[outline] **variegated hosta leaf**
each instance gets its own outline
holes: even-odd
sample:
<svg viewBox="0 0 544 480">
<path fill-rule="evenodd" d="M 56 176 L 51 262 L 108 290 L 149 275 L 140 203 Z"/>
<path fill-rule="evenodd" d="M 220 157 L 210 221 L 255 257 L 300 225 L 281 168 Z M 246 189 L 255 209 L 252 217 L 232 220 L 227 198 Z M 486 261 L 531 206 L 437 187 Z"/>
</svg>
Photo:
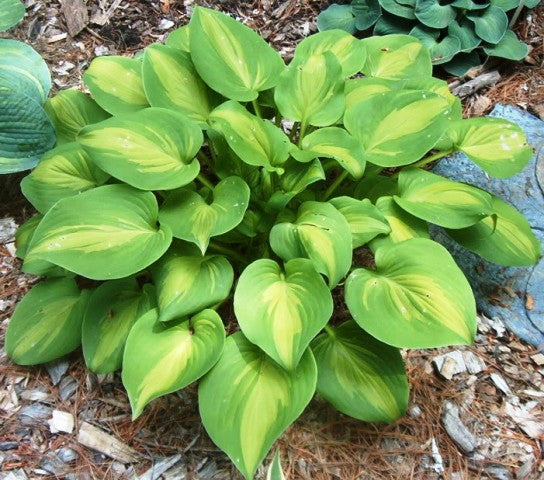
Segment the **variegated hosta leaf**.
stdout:
<svg viewBox="0 0 544 480">
<path fill-rule="evenodd" d="M 186 115 L 191 120 L 205 125 L 211 110 L 211 105 L 208 88 L 197 74 L 189 54 L 176 48 L 158 44 L 152 44 L 145 49 L 143 64 L 143 80 L 145 92 L 150 104 L 156 107 L 163 107 L 178 111 Z"/>
<path fill-rule="evenodd" d="M 24 17 L 25 13 L 25 7 L 23 3 L 19 0 L 0 0 L 0 32 L 3 32 L 8 29 L 17 24 Z"/>
<path fill-rule="evenodd" d="M 326 51 L 322 53 L 313 54 L 302 61 L 291 65 L 282 73 L 274 94 L 275 102 L 281 114 L 288 119 L 301 122 L 302 125 L 327 126 L 333 124 L 341 118 L 345 108 L 344 81 L 341 65 L 333 53 Z"/>
<path fill-rule="evenodd" d="M 314 268 L 311 261 L 300 258 L 288 261 L 285 265 L 285 272 L 275 261 L 268 259 L 261 259 L 253 262 L 244 270 L 239 279 L 234 296 L 234 310 L 241 329 L 248 340 L 257 345 L 283 367 L 290 371 L 296 368 L 301 357 L 313 338 L 327 323 L 333 312 L 332 296 L 322 277 Z"/>
<path fill-rule="evenodd" d="M 363 150 L 359 141 L 348 133 L 343 128 L 333 127 L 318 129 L 303 138 L 301 145 L 304 154 L 312 153 L 317 157 L 323 157 L 332 158 L 338 162 L 340 166 L 350 173 L 356 179 L 361 178 L 365 170 L 366 162 Z M 297 159 L 297 154 L 293 152 L 293 156 Z"/>
<path fill-rule="evenodd" d="M 113 372 L 121 368 L 125 343 L 130 330 L 138 318 L 152 308 L 146 296 L 141 293 L 136 280 L 132 277 L 104 282 L 91 295 L 85 314 L 82 329 L 82 344 L 85 361 L 88 368 L 94 372 L 103 374 Z"/>
<path fill-rule="evenodd" d="M 145 190 L 165 190 L 174 189 L 188 184 L 199 174 L 200 166 L 195 157 L 203 142 L 203 136 L 199 127 L 183 115 L 167 109 L 153 107 L 125 116 L 115 117 L 96 124 L 85 127 L 78 136 L 78 140 L 84 147 L 93 161 L 103 170 L 115 177 L 137 188 Z"/>
<path fill-rule="evenodd" d="M 126 185 L 106 185 L 84 192 L 77 196 L 61 199 L 49 210 L 40 223 L 32 239 L 27 256 L 27 260 L 31 257 L 52 262 L 82 276 L 97 280 L 121 278 L 135 273 L 148 266 L 156 260 L 167 250 L 172 238 L 171 230 L 166 226 L 157 227 L 158 211 L 157 201 L 151 192 L 143 192 Z"/>
<path fill-rule="evenodd" d="M 264 167 L 270 171 L 283 171 L 279 168 L 289 157 L 290 144 L 288 137 L 270 121 L 256 117 L 248 112 L 242 105 L 234 101 L 227 101 L 215 109 L 210 115 L 209 121 L 211 126 L 222 134 L 230 147 L 244 162 L 250 165 Z"/>
<path fill-rule="evenodd" d="M 201 312 L 189 319 L 178 322 L 163 323 L 158 320 L 157 310 L 152 310 L 141 317 L 132 328 L 127 339 L 123 359 L 122 380 L 130 399 L 133 420 L 138 417 L 149 402 L 163 395 L 182 389 L 204 375 L 218 361 L 225 343 L 225 330 L 221 319 L 215 311 L 209 309 Z"/>
<path fill-rule="evenodd" d="M 110 114 L 101 108 L 89 95 L 77 90 L 64 90 L 46 101 L 44 108 L 52 123 L 55 129 L 57 137 L 57 145 L 75 141 L 80 130 L 87 125 L 97 123 L 110 117 Z"/>
<path fill-rule="evenodd" d="M 247 480 L 252 479 L 256 470 L 275 441 L 292 422 L 296 420 L 314 395 L 317 377 L 317 371 L 314 358 L 309 349 L 305 352 L 297 368 L 290 372 L 283 369 L 256 346 L 249 342 L 242 333 L 238 332 L 228 337 L 221 358 L 199 385 L 199 410 L 205 429 L 215 444 L 227 454 Z"/>
<path fill-rule="evenodd" d="M 346 196 L 332 198 L 330 202 L 347 220 L 351 230 L 353 247 L 355 249 L 367 243 L 379 234 L 389 234 L 391 229 L 383 213 L 367 199 L 359 200 Z"/>
<path fill-rule="evenodd" d="M 285 67 L 280 55 L 272 48 L 255 32 L 248 27 L 221 12 L 201 7 L 196 7 L 189 25 L 190 51 L 193 62 L 201 78 L 213 89 L 230 99 L 241 101 L 250 101 L 256 99 L 260 91 L 269 89 L 275 86 L 281 73 Z"/>
<path fill-rule="evenodd" d="M 95 166 L 81 146 L 75 142 L 65 144 L 50 151 L 43 155 L 38 165 L 21 183 L 21 190 L 25 196 L 39 212 L 46 213 L 59 199 L 77 195 L 82 192 L 104 184 L 111 177 Z"/>
<path fill-rule="evenodd" d="M 346 280 L 345 297 L 349 310 L 358 324 L 366 331 L 381 341 L 397 347 L 410 348 L 430 348 L 456 344 L 472 344 L 476 330 L 476 311 L 475 302 L 470 285 L 453 259 L 444 247 L 428 239 L 416 238 L 378 249 L 375 254 L 376 270 L 355 269 Z"/>
<path fill-rule="evenodd" d="M 473 186 L 447 179 L 443 177 L 418 168 L 408 168 L 401 171 L 399 177 L 399 195 L 394 197 L 397 204 L 412 215 L 432 223 L 448 228 L 464 228 L 476 223 L 493 212 L 490 194 Z"/>
<path fill-rule="evenodd" d="M 456 148 L 464 153 L 475 163 L 491 175 L 498 178 L 507 178 L 520 172 L 526 165 L 531 158 L 533 152 L 526 139 L 523 130 L 516 124 L 507 120 L 498 118 L 471 118 L 452 123 L 448 128 L 447 133 Z"/>
<path fill-rule="evenodd" d="M 95 58 L 83 76 L 84 81 L 97 103 L 105 110 L 113 115 L 119 115 L 138 111 L 149 106 L 144 90 L 142 75 L 142 62 L 137 59 L 119 56 L 104 56 Z"/>
<path fill-rule="evenodd" d="M 270 245 L 273 251 L 285 261 L 297 258 L 309 258 L 317 271 L 327 276 L 330 289 L 334 288 L 346 274 L 352 263 L 352 247 L 351 232 L 349 224 L 342 214 L 329 203 L 306 201 L 299 208 L 297 216 L 293 223 L 284 222 L 275 225 L 270 232 Z"/>
<path fill-rule="evenodd" d="M 272 463 L 270 465 L 267 474 L 266 480 L 286 480 L 282 470 L 281 463 L 280 452 L 281 451 L 277 450 Z"/>
<path fill-rule="evenodd" d="M 366 160 L 380 166 L 387 167 L 406 165 L 418 160 L 438 142 L 447 125 L 447 116 L 450 112 L 450 108 L 446 100 L 441 96 L 430 92 L 420 91 L 394 91 L 377 95 L 355 104 L 347 110 L 344 116 L 344 124 L 349 133 L 359 140 L 364 151 Z"/>
<path fill-rule="evenodd" d="M 218 183 L 213 190 L 213 201 L 209 203 L 197 193 L 188 189 L 178 190 L 170 194 L 160 209 L 159 217 L 161 222 L 169 226 L 173 233 L 174 237 L 193 243 L 198 246 L 202 253 L 205 253 L 211 237 L 223 234 L 231 230 L 241 223 L 249 202 L 250 190 L 246 183 L 239 177 L 231 176 Z"/>
<path fill-rule="evenodd" d="M 167 37 L 165 43 L 168 46 L 184 52 L 190 52 L 189 24 L 180 27 L 172 31 Z"/>
<path fill-rule="evenodd" d="M 8 356 L 16 363 L 22 365 L 33 365 L 48 362 L 73 351 L 81 344 L 81 327 L 83 316 L 90 292 L 86 291 L 81 292 L 73 279 L 62 278 L 45 280 L 32 288 L 18 304 L 8 325 L 5 348 Z"/>
<path fill-rule="evenodd" d="M 334 328 L 331 333 L 323 333 L 310 344 L 318 367 L 318 379 L 317 390 L 319 394 L 343 413 L 360 420 L 374 422 L 378 421 L 390 423 L 401 417 L 408 405 L 409 387 L 403 360 L 398 349 L 380 342 L 361 329 L 354 321 L 350 320 Z"/>
<path fill-rule="evenodd" d="M 542 253 L 541 244 L 532 231 L 530 226 L 524 216 L 513 207 L 497 197 L 492 196 L 493 213 L 474 225 L 464 229 L 447 231 L 452 238 L 466 248 L 478 254 L 487 260 L 500 265 L 513 266 L 529 266 L 537 263 Z"/>
<path fill-rule="evenodd" d="M 16 256 L 21 259 L 25 258 L 31 239 L 39 223 L 44 216 L 40 214 L 36 214 L 21 225 L 20 225 L 15 234 Z"/>
<path fill-rule="evenodd" d="M 342 73 L 343 77 L 349 77 L 359 72 L 364 64 L 366 59 L 366 51 L 363 44 L 356 38 L 345 31 L 338 29 L 323 31 L 309 36 L 304 39 L 297 45 L 294 58 L 292 64 L 296 66 L 312 55 L 322 53 L 329 51 L 335 55 L 342 68 Z"/>
<path fill-rule="evenodd" d="M 156 286 L 160 321 L 167 321 L 193 314 L 223 301 L 228 297 L 233 281 L 233 270 L 227 259 L 220 255 L 214 255 L 202 256 L 200 251 L 195 247 L 187 245 L 174 247 L 154 265 L 152 269 L 153 279 Z"/>
<path fill-rule="evenodd" d="M 425 48 L 421 42 L 414 37 L 407 35 L 394 34 L 392 35 L 378 36 L 366 38 L 362 40 L 367 52 L 367 59 L 361 71 L 367 76 L 389 79 L 401 79 L 413 77 L 425 76 L 430 77 L 432 74 L 432 65 L 429 51 Z"/>
</svg>

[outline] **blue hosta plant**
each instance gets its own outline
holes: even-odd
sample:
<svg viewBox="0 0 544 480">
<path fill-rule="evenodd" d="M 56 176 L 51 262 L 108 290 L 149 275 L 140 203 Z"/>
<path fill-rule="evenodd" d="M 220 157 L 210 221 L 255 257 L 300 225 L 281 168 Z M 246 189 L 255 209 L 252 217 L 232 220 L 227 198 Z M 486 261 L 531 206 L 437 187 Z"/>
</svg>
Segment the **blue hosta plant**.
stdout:
<svg viewBox="0 0 544 480">
<path fill-rule="evenodd" d="M 360 40 L 341 30 L 318 33 L 300 43 L 290 66 L 254 31 L 221 13 L 197 7 L 188 25 L 174 32 L 164 45 L 151 45 L 138 58 L 102 57 L 94 60 L 83 77 L 92 95 L 67 90 L 50 99 L 46 109 L 57 131 L 57 143 L 22 182 L 22 191 L 39 213 L 18 230 L 17 245 L 24 271 L 46 277 L 20 301 L 7 330 L 6 351 L 16 364 L 37 365 L 82 347 L 86 366 L 98 373 L 120 371 L 136 419 L 152 400 L 198 381 L 199 408 L 206 431 L 249 480 L 278 437 L 302 413 L 316 392 L 343 413 L 365 421 L 393 422 L 404 413 L 408 400 L 408 381 L 399 348 L 425 348 L 474 342 L 477 312 L 471 288 L 447 250 L 429 237 L 429 222 L 440 226 L 465 247 L 503 265 L 531 265 L 538 260 L 541 248 L 524 217 L 506 202 L 474 186 L 448 180 L 421 167 L 453 151 L 461 151 L 492 176 L 507 177 L 523 169 L 532 153 L 519 126 L 501 119 L 461 119 L 461 106 L 443 81 L 433 78 L 430 53 L 414 36 L 394 35 Z M 353 318 L 341 323 L 335 320 L 333 296 L 344 299 Z M 363 248 L 375 261 L 355 264 L 353 250 Z M 276 459 L 269 478 L 283 478 Z"/>
<path fill-rule="evenodd" d="M 356 0 L 346 4 L 332 4 L 318 16 L 317 25 L 320 30 L 342 29 L 350 33 L 358 31 L 366 31 L 373 27 L 373 35 L 408 34 L 416 37 L 429 49 L 433 65 L 440 65 L 448 72 L 455 75 L 463 75 L 471 68 L 481 64 L 488 56 L 516 60 L 522 60 L 529 53 L 529 47 L 518 39 L 513 31 L 509 29 L 509 19 L 506 12 L 515 11 L 512 24 L 517 18 L 522 7 L 534 8 L 541 0 Z"/>
</svg>

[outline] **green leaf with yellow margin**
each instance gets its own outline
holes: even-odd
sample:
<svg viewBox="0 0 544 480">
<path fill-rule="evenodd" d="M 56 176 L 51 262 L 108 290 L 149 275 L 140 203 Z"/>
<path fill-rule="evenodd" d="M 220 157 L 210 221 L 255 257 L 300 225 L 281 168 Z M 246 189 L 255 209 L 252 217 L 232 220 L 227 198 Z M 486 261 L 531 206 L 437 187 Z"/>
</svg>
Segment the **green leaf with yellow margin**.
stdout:
<svg viewBox="0 0 544 480">
<path fill-rule="evenodd" d="M 127 339 L 123 357 L 122 379 L 131 404 L 133 420 L 137 418 L 149 402 L 161 396 L 181 389 L 194 382 L 210 370 L 220 357 L 225 343 L 225 330 L 221 319 L 215 311 L 207 309 L 188 319 L 175 322 L 159 322 L 157 310 L 152 310 L 141 317 L 132 328 Z"/>
<path fill-rule="evenodd" d="M 234 311 L 241 329 L 248 340 L 257 345 L 280 365 L 287 370 L 294 370 L 311 341 L 327 323 L 333 313 L 333 303 L 332 296 L 322 277 L 314 268 L 310 260 L 299 258 L 287 261 L 283 270 L 274 260 L 262 259 L 255 261 L 245 268 L 239 279 L 234 296 Z"/>
<path fill-rule="evenodd" d="M 346 111 L 358 103 L 383 93 L 390 92 L 396 89 L 395 86 L 397 85 L 396 81 L 373 77 L 362 77 L 358 78 L 348 79 L 345 84 L 346 106 Z"/>
<path fill-rule="evenodd" d="M 165 43 L 168 46 L 188 53 L 190 50 L 189 25 L 183 25 L 183 26 L 172 31 L 167 37 Z"/>
<path fill-rule="evenodd" d="M 240 101 L 251 101 L 257 98 L 258 92 L 269 89 L 275 86 L 281 73 L 285 67 L 284 63 L 280 55 L 271 47 L 253 30 L 225 14 L 208 8 L 196 7 L 190 21 L 189 32 L 191 57 L 198 73 L 207 85 L 229 99 Z"/>
<path fill-rule="evenodd" d="M 171 243 L 172 235 L 170 229 L 164 225 L 157 227 L 158 207 L 155 196 L 150 192 L 139 191 L 127 185 L 116 184 L 98 187 L 74 197 L 70 197 L 59 200 L 47 213 L 36 229 L 27 255 L 51 262 L 77 274 L 96 280 L 102 280 L 122 278 L 140 271 L 162 256 Z"/>
<path fill-rule="evenodd" d="M 168 109 L 153 107 L 128 115 L 116 117 L 85 127 L 78 136 L 78 141 L 85 149 L 94 163 L 114 177 L 142 190 L 171 190 L 188 184 L 199 174 L 200 166 L 195 157 L 203 142 L 202 130 L 194 123 L 181 114 Z"/>
<path fill-rule="evenodd" d="M 448 228 L 463 228 L 473 225 L 487 216 L 493 213 L 490 194 L 476 187 L 447 179 L 443 177 L 418 168 L 408 168 L 401 171 L 399 177 L 399 195 L 394 196 L 396 203 L 403 209 L 411 214 L 428 222 Z"/>
<path fill-rule="evenodd" d="M 350 320 L 317 337 L 311 345 L 318 368 L 317 392 L 342 413 L 363 421 L 392 423 L 404 414 L 408 403 L 409 387 L 403 360 L 398 349 L 378 341 L 359 327 L 354 321 Z"/>
<path fill-rule="evenodd" d="M 431 348 L 459 344 L 468 345 L 474 341 L 476 330 L 476 307 L 471 287 L 452 257 L 444 247 L 429 239 L 415 238 L 378 249 L 375 254 L 376 270 L 356 269 L 348 277 L 345 288 L 345 299 L 349 310 L 358 324 L 372 336 L 385 343 L 402 348 Z"/>
<path fill-rule="evenodd" d="M 247 480 L 252 479 L 256 470 L 276 440 L 301 413 L 314 395 L 317 378 L 317 371 L 315 361 L 310 350 L 306 350 L 295 370 L 287 372 L 256 346 L 247 340 L 240 331 L 227 338 L 223 353 L 219 361 L 199 384 L 199 408 L 202 421 L 207 432 L 216 445 L 228 455 Z M 218 398 L 221 405 L 218 409 Z"/>
<path fill-rule="evenodd" d="M 266 480 L 286 480 L 282 470 L 281 464 L 280 451 L 277 449 L 273 460 L 269 467 L 267 474 Z"/>
<path fill-rule="evenodd" d="M 79 346 L 81 341 L 81 326 L 86 305 L 90 295 L 89 291 L 80 292 L 74 280 L 66 278 L 45 280 L 33 287 L 18 304 L 8 326 L 5 347 L 7 355 L 16 363 L 20 365 L 35 365 L 53 360 L 71 352 Z"/>
<path fill-rule="evenodd" d="M 23 259 L 26 257 L 26 253 L 32 237 L 38 225 L 43 217 L 44 216 L 40 214 L 36 214 L 20 225 L 15 234 L 16 256 L 21 259 Z"/>
</svg>

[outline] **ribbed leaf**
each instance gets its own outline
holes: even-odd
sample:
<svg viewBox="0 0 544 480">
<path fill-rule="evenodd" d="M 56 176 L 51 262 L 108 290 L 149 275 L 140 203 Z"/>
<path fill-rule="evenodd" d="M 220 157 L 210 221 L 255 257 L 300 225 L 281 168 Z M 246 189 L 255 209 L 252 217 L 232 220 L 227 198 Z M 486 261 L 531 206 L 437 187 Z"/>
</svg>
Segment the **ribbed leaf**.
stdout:
<svg viewBox="0 0 544 480">
<path fill-rule="evenodd" d="M 448 35 L 459 39 L 461 52 L 469 52 L 481 44 L 481 39 L 476 34 L 474 28 L 474 24 L 467 19 L 465 18 L 458 21 L 451 21 L 448 26 Z"/>
<path fill-rule="evenodd" d="M 442 68 L 447 72 L 453 75 L 458 76 L 462 76 L 466 74 L 469 70 L 482 64 L 482 61 L 478 55 L 477 51 L 473 51 L 466 53 L 460 53 L 456 55 L 453 59 L 443 65 Z"/>
<path fill-rule="evenodd" d="M 18 23 L 23 17 L 25 13 L 25 7 L 23 3 L 19 0 L 0 0 L 0 33 L 10 28 Z"/>
<path fill-rule="evenodd" d="M 376 36 L 381 36 L 395 34 L 409 35 L 410 30 L 415 26 L 415 19 L 410 20 L 382 12 L 382 16 L 378 20 L 374 26 L 373 33 Z"/>
<path fill-rule="evenodd" d="M 318 30 L 323 31 L 338 29 L 345 31 L 352 34 L 356 32 L 355 17 L 351 7 L 351 5 L 339 5 L 333 3 L 319 14 L 317 18 L 317 24 Z"/>
<path fill-rule="evenodd" d="M 380 18 L 382 11 L 378 0 L 354 0 L 352 3 L 352 10 L 355 16 L 355 24 L 357 29 L 363 31 L 369 28 Z"/>
<path fill-rule="evenodd" d="M 184 52 L 190 52 L 190 45 L 189 28 L 189 24 L 183 26 L 172 31 L 167 37 L 165 43 L 166 45 L 175 49 L 180 50 Z"/>
<path fill-rule="evenodd" d="M 378 0 L 383 10 L 398 17 L 409 19 L 416 19 L 413 7 L 407 5 L 403 5 L 402 3 L 395 0 Z"/>
<path fill-rule="evenodd" d="M 521 60 L 527 56 L 529 52 L 529 46 L 523 42 L 519 40 L 514 32 L 508 29 L 502 39 L 495 45 L 484 46 L 484 50 L 487 55 L 518 61 Z"/>
<path fill-rule="evenodd" d="M 461 41 L 455 36 L 446 36 L 440 39 L 439 40 L 440 30 L 434 30 L 428 27 L 416 26 L 409 34 L 419 39 L 425 47 L 429 49 L 432 61 L 435 66 L 450 61 L 453 57 L 455 55 L 461 51 Z"/>
<path fill-rule="evenodd" d="M 441 29 L 445 28 L 456 18 L 457 12 L 453 6 L 446 4 L 442 4 L 434 0 L 417 0 L 414 13 L 416 17 L 423 25 L 437 29 Z"/>
<path fill-rule="evenodd" d="M 483 41 L 493 44 L 497 44 L 504 36 L 508 28 L 508 18 L 505 12 L 498 7 L 490 6 L 488 9 L 471 11 L 466 13 L 467 18 L 474 23 L 476 33 Z"/>
</svg>

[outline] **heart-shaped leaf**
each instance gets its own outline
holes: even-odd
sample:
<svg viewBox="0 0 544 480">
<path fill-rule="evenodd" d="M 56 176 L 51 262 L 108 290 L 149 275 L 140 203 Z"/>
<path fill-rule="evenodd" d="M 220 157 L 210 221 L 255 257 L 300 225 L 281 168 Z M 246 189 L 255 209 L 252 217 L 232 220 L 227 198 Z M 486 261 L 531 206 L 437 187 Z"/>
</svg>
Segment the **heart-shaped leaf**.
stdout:
<svg viewBox="0 0 544 480">
<path fill-rule="evenodd" d="M 455 0 L 450 4 L 458 9 L 467 10 L 478 10 L 487 8 L 490 4 L 490 2 L 486 0 Z"/>
<path fill-rule="evenodd" d="M 46 260 L 85 277 L 97 280 L 121 278 L 135 273 L 148 266 L 160 257 L 167 249 L 171 242 L 172 236 L 170 229 L 163 226 L 157 228 L 158 210 L 157 202 L 152 192 L 142 192 L 126 185 L 106 185 L 84 192 L 77 196 L 61 199 L 49 210 L 40 223 L 32 239 L 28 255 L 42 260 Z"/>
<path fill-rule="evenodd" d="M 0 33 L 10 28 L 18 23 L 23 17 L 25 13 L 25 7 L 23 3 L 19 0 L 0 0 Z"/>
<path fill-rule="evenodd" d="M 346 110 L 350 109 L 356 104 L 380 94 L 396 90 L 396 81 L 383 79 L 374 77 L 361 77 L 347 80 L 345 85 L 346 103 Z"/>
<path fill-rule="evenodd" d="M 352 10 L 355 16 L 355 24 L 357 29 L 363 31 L 369 28 L 380 18 L 382 11 L 378 0 L 354 0 L 352 3 Z"/>
<path fill-rule="evenodd" d="M 177 188 L 188 184 L 199 174 L 200 166 L 195 157 L 203 142 L 203 136 L 199 127 L 183 115 L 167 109 L 153 107 L 129 115 L 116 117 L 85 127 L 78 136 L 78 141 L 85 149 L 93 161 L 103 170 L 137 188 L 145 190 L 167 190 Z"/>
<path fill-rule="evenodd" d="M 456 344 L 472 344 L 476 331 L 476 309 L 471 287 L 461 271 L 445 248 L 431 240 L 415 238 L 378 249 L 375 254 L 376 270 L 355 269 L 346 280 L 345 297 L 349 310 L 358 324 L 375 338 L 390 345 L 405 348 L 430 348 Z"/>
<path fill-rule="evenodd" d="M 442 4 L 434 0 L 417 0 L 414 14 L 421 23 L 426 26 L 437 29 L 444 29 L 456 18 L 457 12 L 455 8 L 448 4 Z"/>
<path fill-rule="evenodd" d="M 275 261 L 268 259 L 260 259 L 250 264 L 240 276 L 234 297 L 234 310 L 241 329 L 248 340 L 257 345 L 283 367 L 288 370 L 296 368 L 309 343 L 327 323 L 333 312 L 332 295 L 320 274 L 316 272 L 310 260 L 299 258 L 288 261 L 285 265 L 285 272 Z"/>
<path fill-rule="evenodd" d="M 398 349 L 382 343 L 365 332 L 353 321 L 348 321 L 331 330 L 318 336 L 311 345 L 318 368 L 317 392 L 343 413 L 360 420 L 374 422 L 378 421 L 390 423 L 399 418 L 404 412 L 408 404 L 409 388 L 403 360 Z"/>
<path fill-rule="evenodd" d="M 484 46 L 484 50 L 487 55 L 497 57 L 518 61 L 521 60 L 527 56 L 529 52 L 529 46 L 523 42 L 519 40 L 514 32 L 508 29 L 502 39 L 495 45 Z"/>
<path fill-rule="evenodd" d="M 474 23 L 476 33 L 480 38 L 486 42 L 493 44 L 498 44 L 505 34 L 508 28 L 508 18 L 505 12 L 500 8 L 493 5 L 486 9 L 471 11 L 466 13 L 466 17 Z"/>
<path fill-rule="evenodd" d="M 476 51 L 472 51 L 467 53 L 460 53 L 456 55 L 453 59 L 446 63 L 441 66 L 444 70 L 452 75 L 459 76 L 464 76 L 469 70 L 482 64 L 480 57 Z"/>
<path fill-rule="evenodd" d="M 382 12 L 382 16 L 378 20 L 375 25 L 373 31 L 374 36 L 382 36 L 396 34 L 408 35 L 411 30 L 414 26 L 414 19 L 410 20 Z"/>
<path fill-rule="evenodd" d="M 252 479 L 257 468 L 275 441 L 301 413 L 314 395 L 317 378 L 317 371 L 314 358 L 309 348 L 304 354 L 295 370 L 290 372 L 283 369 L 256 346 L 249 342 L 242 333 L 238 332 L 228 337 L 221 358 L 199 385 L 199 408 L 202 421 L 207 432 L 216 445 L 228 455 L 247 480 Z M 222 404 L 218 409 L 218 398 Z"/>
<path fill-rule="evenodd" d="M 246 183 L 239 177 L 231 176 L 218 183 L 213 190 L 213 201 L 209 204 L 196 192 L 186 189 L 172 192 L 161 207 L 159 217 L 161 222 L 169 226 L 175 237 L 196 244 L 204 255 L 211 237 L 223 234 L 235 228 L 242 220 L 249 203 L 250 190 Z"/>
<path fill-rule="evenodd" d="M 462 20 L 450 22 L 448 26 L 448 36 L 459 38 L 461 52 L 469 52 L 481 44 L 481 39 L 476 34 L 474 28 L 474 24 L 464 17 Z"/>
<path fill-rule="evenodd" d="M 354 14 L 350 5 L 345 5 L 331 4 L 330 6 L 319 14 L 317 18 L 317 24 L 318 30 L 323 31 L 338 29 L 343 30 L 351 34 L 355 33 L 356 30 Z"/>
<path fill-rule="evenodd" d="M 145 406 L 154 399 L 166 394 L 179 390 L 194 382 L 210 370 L 220 357 L 225 343 L 225 330 L 220 317 L 215 311 L 207 309 L 189 319 L 179 322 L 166 323 L 158 321 L 158 315 L 155 309 L 141 317 L 132 328 L 127 339 L 123 357 L 122 380 L 130 399 L 133 420 L 137 418 L 142 412 Z"/>
<path fill-rule="evenodd" d="M 415 19 L 414 8 L 411 6 L 405 5 L 395 0 L 378 0 L 383 10 L 398 17 L 399 17 L 411 20 Z"/>
<path fill-rule="evenodd" d="M 455 36 L 446 36 L 440 39 L 439 40 L 440 31 L 431 29 L 427 27 L 417 26 L 409 34 L 417 38 L 429 49 L 432 61 L 435 66 L 450 61 L 457 53 L 461 51 L 461 41 Z"/>
<path fill-rule="evenodd" d="M 520 0 L 491 0 L 491 4 L 494 6 L 498 7 L 505 11 L 505 12 L 514 9 L 519 6 L 520 2 Z M 528 7 L 526 8 L 532 8 L 527 5 L 526 4 L 524 5 Z"/>
</svg>

